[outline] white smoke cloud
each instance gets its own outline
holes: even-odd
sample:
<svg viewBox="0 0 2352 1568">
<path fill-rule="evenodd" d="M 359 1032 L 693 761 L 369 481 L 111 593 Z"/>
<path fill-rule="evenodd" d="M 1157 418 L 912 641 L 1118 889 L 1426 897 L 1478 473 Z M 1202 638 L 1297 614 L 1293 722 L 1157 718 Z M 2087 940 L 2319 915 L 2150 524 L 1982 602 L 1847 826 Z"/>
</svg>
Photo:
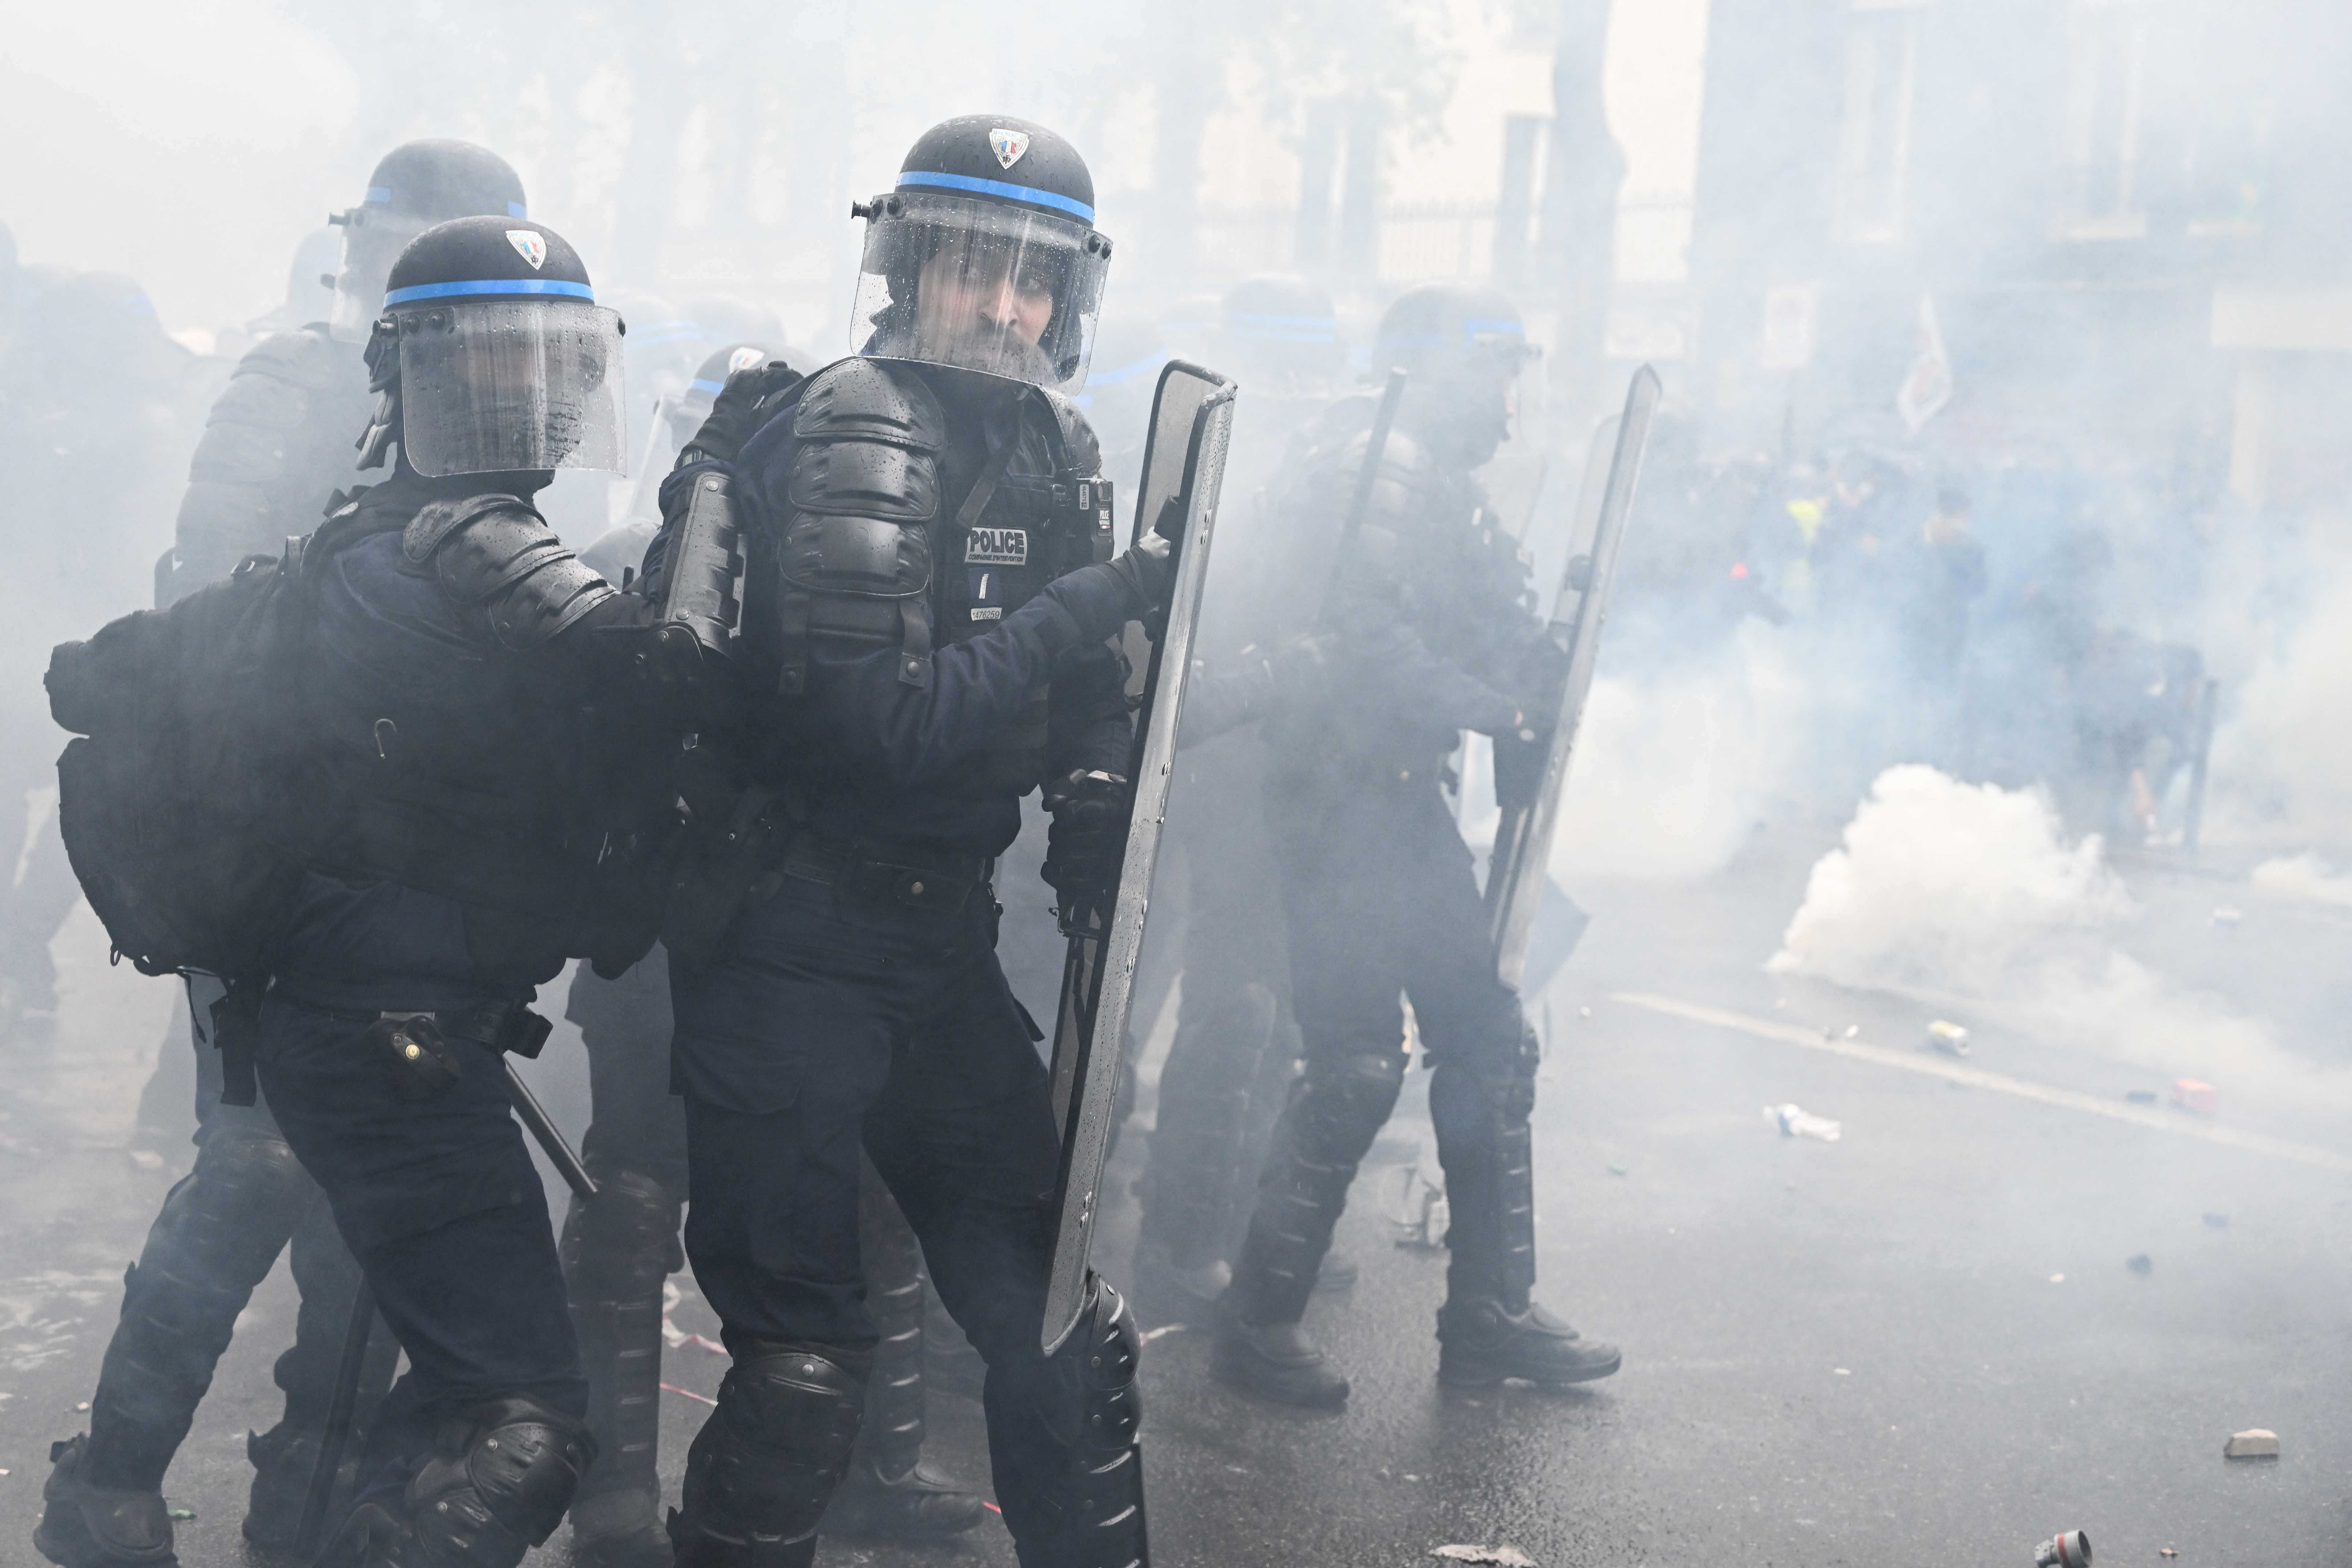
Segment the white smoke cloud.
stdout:
<svg viewBox="0 0 2352 1568">
<path fill-rule="evenodd" d="M 2065 843 L 2055 810 L 2039 793 L 1963 784 L 1925 765 L 1902 765 L 1882 773 L 1844 831 L 1841 846 L 1819 860 L 1768 971 L 1966 1005 L 2020 1031 L 2130 1063 L 2167 1078 L 2189 1076 L 2221 1084 L 2228 1100 L 2352 1107 L 2352 1075 L 2320 1070 L 2282 1050 L 2264 1021 L 2238 1015 L 2218 998 L 2189 991 L 2132 955 L 2123 945 L 2140 912 L 2095 837 Z"/>
<path fill-rule="evenodd" d="M 1633 677 L 1601 676 L 1591 689 L 1564 792 L 1550 867 L 1554 877 L 1571 889 L 1581 879 L 1696 881 L 1723 868 L 1748 840 L 1770 801 L 1792 784 L 1807 752 L 1811 702 L 1785 634 L 1759 622 L 1749 622 L 1721 659 L 1707 666 Z"/>
<path fill-rule="evenodd" d="M 2334 531 L 2315 526 L 2286 555 L 2294 569 L 2282 573 L 2305 597 L 2291 614 L 2263 604 L 2284 591 L 2274 577 L 2250 605 L 2217 608 L 2206 640 L 2221 648 L 2227 721 L 2214 736 L 2207 841 L 2286 847 L 2344 845 L 2352 836 L 2352 728 L 2326 721 L 2352 703 L 2352 559 L 2327 536 Z M 2232 681 L 2230 664 L 2248 666 L 2242 679 Z"/>
<path fill-rule="evenodd" d="M 2256 866 L 2249 877 L 2250 887 L 2256 892 L 2283 900 L 2352 908 L 2352 877 L 2337 873 L 2317 855 L 2307 853 L 2268 859 Z"/>
</svg>

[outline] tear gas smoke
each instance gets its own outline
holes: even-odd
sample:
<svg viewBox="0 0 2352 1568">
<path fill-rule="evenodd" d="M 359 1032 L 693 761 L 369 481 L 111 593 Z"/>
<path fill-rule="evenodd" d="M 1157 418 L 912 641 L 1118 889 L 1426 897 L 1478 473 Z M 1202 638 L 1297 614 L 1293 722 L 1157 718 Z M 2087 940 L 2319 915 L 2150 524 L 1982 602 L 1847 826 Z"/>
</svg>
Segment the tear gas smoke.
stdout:
<svg viewBox="0 0 2352 1568">
<path fill-rule="evenodd" d="M 1803 899 L 1766 970 L 1974 1007 L 2042 1040 L 2079 1047 L 2168 1077 L 2191 1076 L 2229 1085 L 2231 1097 L 2352 1106 L 2352 1075 L 2315 1068 L 2282 1049 L 2265 1021 L 2238 1015 L 2218 998 L 2188 991 L 2126 950 L 2141 910 L 2094 836 L 2066 842 L 2056 813 L 2043 794 L 1961 783 L 1925 765 L 1905 764 L 1881 773 L 1834 848 L 1813 866 Z"/>
</svg>

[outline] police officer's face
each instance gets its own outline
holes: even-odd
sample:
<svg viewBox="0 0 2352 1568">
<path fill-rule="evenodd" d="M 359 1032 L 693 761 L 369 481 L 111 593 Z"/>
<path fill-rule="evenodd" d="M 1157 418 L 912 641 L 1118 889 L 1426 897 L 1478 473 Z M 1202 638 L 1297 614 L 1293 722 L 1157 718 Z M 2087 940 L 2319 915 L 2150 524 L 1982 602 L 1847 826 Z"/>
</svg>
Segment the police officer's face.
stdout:
<svg viewBox="0 0 2352 1568">
<path fill-rule="evenodd" d="M 954 247 L 932 256 L 919 273 L 917 305 L 922 331 L 927 342 L 950 342 L 966 334 L 1009 335 L 1030 346 L 1037 346 L 1052 320 L 1055 299 L 1045 280 L 1017 269 L 1012 258 L 976 255 Z"/>
</svg>

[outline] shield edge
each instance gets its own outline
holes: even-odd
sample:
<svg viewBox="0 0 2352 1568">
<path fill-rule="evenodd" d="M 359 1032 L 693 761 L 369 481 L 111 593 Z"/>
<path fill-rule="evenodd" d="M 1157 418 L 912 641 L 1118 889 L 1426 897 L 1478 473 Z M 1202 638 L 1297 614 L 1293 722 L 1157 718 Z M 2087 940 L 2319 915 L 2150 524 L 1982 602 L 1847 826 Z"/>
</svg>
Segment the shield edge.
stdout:
<svg viewBox="0 0 2352 1568">
<path fill-rule="evenodd" d="M 1118 1079 L 1124 1068 L 1124 1038 L 1168 799 L 1202 587 L 1211 554 L 1237 386 L 1204 366 L 1172 360 L 1162 371 L 1162 385 L 1171 373 L 1192 373 L 1220 384 L 1196 412 L 1190 437 L 1190 506 L 1165 631 L 1154 656 L 1159 678 L 1146 688 L 1147 709 L 1118 894 L 1096 960 L 1100 984 L 1090 1029 L 1066 1054 L 1060 1038 L 1068 1007 L 1068 981 L 1057 1016 L 1053 1081 L 1054 1107 L 1064 1144 L 1055 1194 L 1055 1237 L 1041 1326 L 1041 1349 L 1053 1355 L 1075 1328 L 1087 1302 L 1091 1248 Z"/>
<path fill-rule="evenodd" d="M 1507 817 L 1497 833 L 1486 896 L 1499 978 L 1516 992 L 1520 983 L 1557 826 L 1559 801 L 1595 666 L 1623 533 L 1637 491 L 1649 434 L 1663 386 L 1654 368 L 1643 364 L 1633 375 L 1618 426 L 1608 479 L 1593 525 L 1588 585 L 1579 597 L 1570 626 L 1570 662 L 1540 790 L 1530 806 Z M 1553 609 L 1552 627 L 1560 626 L 1559 605 L 1569 590 L 1564 582 Z M 1570 562 L 1578 554 L 1571 541 Z"/>
</svg>

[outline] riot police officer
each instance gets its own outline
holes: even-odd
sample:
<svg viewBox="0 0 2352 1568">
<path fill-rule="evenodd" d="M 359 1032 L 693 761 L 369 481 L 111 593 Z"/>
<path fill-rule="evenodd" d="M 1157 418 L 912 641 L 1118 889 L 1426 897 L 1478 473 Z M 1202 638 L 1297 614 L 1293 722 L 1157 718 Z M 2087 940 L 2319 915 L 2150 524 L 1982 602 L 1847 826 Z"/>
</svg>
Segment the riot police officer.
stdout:
<svg viewBox="0 0 2352 1568">
<path fill-rule="evenodd" d="M 1156 532 L 1114 562 L 1093 434 L 1066 397 L 1084 375 L 1111 242 L 1094 227 L 1093 183 L 1076 152 L 1052 131 L 1007 116 L 946 121 L 918 139 L 892 189 L 856 209 L 868 225 L 854 318 L 858 353 L 799 381 L 737 376 L 665 488 L 665 553 L 702 487 L 730 485 L 746 543 L 741 646 L 753 703 L 738 738 L 753 789 L 773 795 L 783 841 L 712 952 L 673 951 L 674 1069 L 687 1102 L 693 1200 L 685 1237 L 699 1286 L 720 1317 L 735 1363 L 692 1449 L 672 1539 L 686 1568 L 806 1565 L 821 1514 L 850 1457 L 876 1337 L 857 1266 L 859 1137 L 919 1237 L 941 1297 L 988 1363 L 985 1406 L 996 1495 L 1024 1564 L 1122 1568 L 1145 1561 L 1133 1324 L 1116 1292 L 1095 1281 L 1076 1327 L 1052 1357 L 1039 1348 L 1058 1153 L 1036 1028 L 1011 994 L 996 959 L 992 859 L 1015 837 L 1021 797 L 1044 784 L 1055 816 L 1045 875 L 1061 891 L 1107 886 L 1122 847 L 1130 731 L 1114 635 L 1170 592 L 1170 542 Z"/>
<path fill-rule="evenodd" d="M 1410 376 L 1385 448 L 1371 455 L 1367 399 L 1340 404 L 1313 432 L 1290 490 L 1303 520 L 1322 519 L 1329 539 L 1368 460 L 1378 463 L 1367 516 L 1332 573 L 1317 629 L 1328 644 L 1265 716 L 1265 815 L 1280 878 L 1303 1068 L 1278 1122 L 1220 1322 L 1213 1365 L 1221 1379 L 1258 1396 L 1311 1407 L 1341 1404 L 1349 1386 L 1299 1325 L 1357 1166 L 1396 1103 L 1406 1068 L 1400 993 L 1409 996 L 1432 1072 L 1430 1105 L 1452 1213 L 1447 1299 L 1438 1316 L 1440 1378 L 1454 1385 L 1489 1385 L 1509 1376 L 1551 1385 L 1608 1375 L 1620 1364 L 1615 1348 L 1586 1340 L 1535 1301 L 1530 1129 L 1538 1047 L 1514 992 L 1498 979 L 1470 858 L 1440 791 L 1444 761 L 1465 729 L 1496 737 L 1499 793 L 1531 790 L 1544 755 L 1561 658 L 1534 618 L 1526 567 L 1472 476 L 1507 435 L 1516 378 L 1528 347 L 1510 302 L 1485 291 L 1428 287 L 1400 297 L 1382 317 L 1373 368 L 1402 367 Z"/>
<path fill-rule="evenodd" d="M 398 453 L 391 479 L 355 493 L 310 538 L 298 563 L 312 621 L 299 689 L 318 815 L 304 835 L 318 847 L 286 916 L 255 1049 L 260 1083 L 288 1142 L 319 1184 L 408 1361 L 367 1439 L 359 1501 L 324 1560 L 358 1568 L 510 1568 L 560 1521 L 594 1448 L 582 1423 L 586 1394 L 541 1187 L 509 1110 L 502 1051 L 535 1052 L 547 1029 L 527 1008 L 533 990 L 576 953 L 617 970 L 647 945 L 623 890 L 641 826 L 604 787 L 625 749 L 629 657 L 646 610 L 582 565 L 529 504 L 558 467 L 620 468 L 620 324 L 562 237 L 524 219 L 478 216 L 427 228 L 394 263 L 366 357 L 379 405 L 362 440 L 363 468 Z M 60 1458 L 47 1534 L 70 1527 L 54 1495 L 79 1477 L 79 1439 Z"/>
<path fill-rule="evenodd" d="M 1183 873 L 1182 980 L 1143 1182 L 1135 1289 L 1139 1305 L 1154 1320 L 1203 1321 L 1225 1285 L 1245 1180 L 1283 1091 L 1294 1039 L 1277 885 L 1262 814 L 1264 749 L 1255 732 L 1240 727 L 1216 734 L 1225 681 L 1207 680 L 1188 707 L 1181 788 L 1174 790 L 1161 853 Z M 1305 279 L 1268 274 L 1244 279 L 1225 294 L 1213 336 L 1217 364 L 1232 371 L 1249 394 L 1238 409 L 1225 478 L 1225 521 L 1195 642 L 1212 671 L 1261 660 L 1287 635 L 1297 635 L 1297 585 L 1305 576 L 1297 520 L 1262 489 L 1297 434 L 1339 390 L 1347 355 L 1328 290 Z M 1344 1284 L 1349 1275 L 1327 1262 L 1318 1282 L 1327 1290 Z"/>
<path fill-rule="evenodd" d="M 359 1274 L 325 1205 L 263 1102 L 223 1105 L 218 1055 L 209 1038 L 211 1005 L 222 996 L 217 982 L 191 982 L 197 1070 L 197 1161 L 164 1203 L 129 1279 L 121 1317 L 101 1366 L 80 1482 L 140 1497 L 137 1530 L 170 1540 L 160 1485 L 251 1293 L 292 1241 L 291 1269 L 302 1294 L 295 1343 L 275 1366 L 287 1405 L 279 1425 L 247 1440 L 256 1472 L 243 1533 L 263 1547 L 290 1546 L 323 1426 Z M 211 410 L 178 511 L 176 546 L 157 566 L 159 604 L 222 577 L 248 553 L 272 553 L 317 525 L 331 495 L 358 477 L 355 440 L 375 404 L 361 350 L 395 258 L 424 228 L 448 218 L 480 214 L 521 217 L 524 194 L 515 173 L 496 154 L 464 142 L 426 141 L 398 146 L 376 164 L 361 204 L 338 216 L 344 243 L 330 321 L 312 321 L 270 335 L 246 354 Z M 72 1559 L 79 1565 L 131 1555 L 131 1540 L 108 1540 L 109 1524 L 93 1513 L 87 1527 L 100 1554 Z M 366 1383 L 376 1393 L 392 1373 L 385 1355 L 377 1355 Z"/>
</svg>

